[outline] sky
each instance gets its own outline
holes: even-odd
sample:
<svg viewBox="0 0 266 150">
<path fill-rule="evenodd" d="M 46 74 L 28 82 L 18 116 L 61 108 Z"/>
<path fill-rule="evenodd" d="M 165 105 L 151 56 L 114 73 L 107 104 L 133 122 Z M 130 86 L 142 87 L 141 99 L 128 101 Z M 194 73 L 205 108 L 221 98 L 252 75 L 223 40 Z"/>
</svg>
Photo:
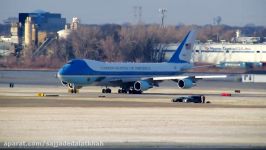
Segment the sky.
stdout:
<svg viewBox="0 0 266 150">
<path fill-rule="evenodd" d="M 67 23 L 71 21 L 72 17 L 78 17 L 83 24 L 97 24 L 114 23 L 118 24 L 131 23 L 136 23 L 136 19 L 134 16 L 134 6 L 142 6 L 142 14 L 141 21 L 147 24 L 156 23 L 160 23 L 160 18 L 161 16 L 158 10 L 160 8 L 165 8 L 167 9 L 165 21 L 165 25 L 189 24 L 204 25 L 213 23 L 213 18 L 220 15 L 222 19 L 221 23 L 233 26 L 244 26 L 248 24 L 252 24 L 266 26 L 266 0 L 0 0 L 0 22 L 9 17 L 18 17 L 18 12 L 32 12 L 36 10 L 42 10 L 57 13 L 61 13 L 63 17 L 67 19 Z"/>
</svg>

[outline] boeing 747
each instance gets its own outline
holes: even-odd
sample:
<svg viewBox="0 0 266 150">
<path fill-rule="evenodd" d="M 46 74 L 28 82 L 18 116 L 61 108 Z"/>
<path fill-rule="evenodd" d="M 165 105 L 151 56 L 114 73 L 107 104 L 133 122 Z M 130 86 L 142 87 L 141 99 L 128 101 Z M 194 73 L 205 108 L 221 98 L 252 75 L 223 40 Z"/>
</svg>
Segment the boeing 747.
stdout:
<svg viewBox="0 0 266 150">
<path fill-rule="evenodd" d="M 108 87 L 121 87 L 118 89 L 118 93 L 141 94 L 142 92 L 159 85 L 163 81 L 167 80 L 171 80 L 177 83 L 177 87 L 182 89 L 191 88 L 196 85 L 196 81 L 200 79 L 207 78 L 222 78 L 227 77 L 224 75 L 218 76 L 186 76 L 182 75 L 185 71 L 194 67 L 191 62 L 192 50 L 196 35 L 195 31 L 190 31 L 184 38 L 178 47 L 173 55 L 168 62 L 156 63 L 121 63 L 115 62 L 111 63 L 85 59 L 77 59 L 71 60 L 60 69 L 57 74 L 63 85 L 67 86 L 71 93 L 77 93 L 77 89 L 90 85 L 103 86 L 102 93 L 110 93 L 113 91 Z"/>
</svg>

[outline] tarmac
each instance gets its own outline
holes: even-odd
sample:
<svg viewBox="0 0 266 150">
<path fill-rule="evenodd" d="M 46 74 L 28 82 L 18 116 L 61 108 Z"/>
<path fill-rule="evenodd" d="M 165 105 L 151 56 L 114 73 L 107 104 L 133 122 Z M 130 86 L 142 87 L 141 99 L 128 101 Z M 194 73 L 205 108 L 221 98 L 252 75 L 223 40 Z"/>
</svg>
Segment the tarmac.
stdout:
<svg viewBox="0 0 266 150">
<path fill-rule="evenodd" d="M 158 148 L 177 149 L 266 149 L 266 84 L 245 84 L 236 82 L 210 81 L 200 81 L 197 87 L 185 90 L 179 89 L 173 83 L 167 82 L 160 87 L 151 89 L 140 95 L 122 94 L 116 94 L 117 88 L 112 88 L 113 94 L 104 94 L 100 93 L 102 87 L 86 87 L 81 89 L 79 93 L 75 94 L 67 93 L 67 88 L 57 84 L 26 84 L 21 81 L 20 84 L 15 84 L 14 88 L 9 88 L 8 84 L 4 82 L 0 82 L 0 148 L 94 148 L 98 149 L 105 148 L 113 148 L 140 149 L 144 148 L 151 149 Z M 188 95 L 196 95 L 203 94 L 206 96 L 206 101 L 212 102 L 207 104 L 175 103 L 171 102 L 171 98 Z M 233 95 L 228 97 L 220 96 L 221 92 L 227 92 Z M 40 97 L 36 95 L 39 93 L 44 93 L 49 96 Z M 241 93 L 235 93 L 236 88 Z"/>
</svg>

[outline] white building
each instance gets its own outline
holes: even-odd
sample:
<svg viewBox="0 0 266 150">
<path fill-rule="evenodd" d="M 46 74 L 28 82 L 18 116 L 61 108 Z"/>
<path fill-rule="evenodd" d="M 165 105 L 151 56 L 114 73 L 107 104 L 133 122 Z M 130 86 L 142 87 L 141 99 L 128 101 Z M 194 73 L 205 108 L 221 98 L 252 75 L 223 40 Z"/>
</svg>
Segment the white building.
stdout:
<svg viewBox="0 0 266 150">
<path fill-rule="evenodd" d="M 194 47 L 193 61 L 195 62 L 199 62 L 210 63 L 218 64 L 222 62 L 266 62 L 266 44 L 250 44 L 228 43 L 205 43 L 203 44 L 195 44 Z M 176 49 L 177 48 L 177 44 L 170 44 L 166 46 L 165 51 L 165 59 L 168 60 Z"/>
<path fill-rule="evenodd" d="M 70 35 L 73 30 L 77 30 L 79 26 L 80 21 L 79 18 L 75 17 L 71 19 L 73 20 L 72 21 L 70 25 L 70 29 L 69 30 L 68 25 L 65 25 L 65 29 L 61 30 L 57 32 L 59 39 L 67 39 L 69 35 Z"/>
<path fill-rule="evenodd" d="M 231 62 L 266 62 L 266 44 L 247 44 L 227 43 L 222 43 L 224 44 L 219 43 L 216 43 L 212 44 L 198 44 L 194 46 L 194 56 L 193 60 L 196 62 L 205 62 L 212 63 Z"/>
<path fill-rule="evenodd" d="M 14 45 L 9 42 L 1 42 L 0 40 L 0 56 L 7 56 L 11 54 L 13 52 L 14 52 L 15 47 L 14 46 Z"/>
<path fill-rule="evenodd" d="M 57 32 L 59 39 L 67 39 L 70 34 L 71 34 L 72 30 L 67 28 L 69 27 L 66 25 L 65 24 L 65 29 L 61 30 Z"/>
<path fill-rule="evenodd" d="M 236 31 L 236 37 L 232 40 L 238 43 L 259 43 L 260 41 L 260 37 L 254 37 L 242 36 L 241 31 L 239 30 Z"/>
</svg>

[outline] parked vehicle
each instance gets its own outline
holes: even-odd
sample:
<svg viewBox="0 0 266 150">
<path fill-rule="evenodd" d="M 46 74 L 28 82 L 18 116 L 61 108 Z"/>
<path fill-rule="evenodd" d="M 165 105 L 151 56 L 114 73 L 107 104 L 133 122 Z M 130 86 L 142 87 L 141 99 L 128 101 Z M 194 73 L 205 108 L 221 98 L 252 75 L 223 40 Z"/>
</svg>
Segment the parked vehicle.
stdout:
<svg viewBox="0 0 266 150">
<path fill-rule="evenodd" d="M 203 95 L 192 95 L 194 96 L 190 96 L 180 97 L 174 98 L 173 97 L 172 102 L 178 102 L 193 103 L 205 103 L 205 96 Z"/>
</svg>

